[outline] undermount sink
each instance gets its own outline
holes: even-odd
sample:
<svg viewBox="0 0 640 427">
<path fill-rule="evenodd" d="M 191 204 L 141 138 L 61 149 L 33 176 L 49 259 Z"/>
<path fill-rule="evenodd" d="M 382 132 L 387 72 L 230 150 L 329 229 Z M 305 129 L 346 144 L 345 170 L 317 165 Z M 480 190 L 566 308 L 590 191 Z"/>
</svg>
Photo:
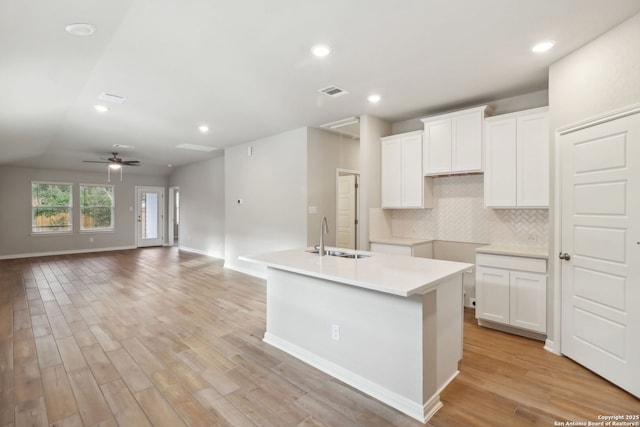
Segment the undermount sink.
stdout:
<svg viewBox="0 0 640 427">
<path fill-rule="evenodd" d="M 330 250 L 326 250 L 325 253 L 328 256 L 332 256 L 346 258 L 354 259 L 365 258 L 372 256 L 370 255 L 360 254 L 348 253 L 340 251 Z M 319 254 L 319 249 L 313 249 L 311 250 L 306 251 L 313 254 Z"/>
</svg>

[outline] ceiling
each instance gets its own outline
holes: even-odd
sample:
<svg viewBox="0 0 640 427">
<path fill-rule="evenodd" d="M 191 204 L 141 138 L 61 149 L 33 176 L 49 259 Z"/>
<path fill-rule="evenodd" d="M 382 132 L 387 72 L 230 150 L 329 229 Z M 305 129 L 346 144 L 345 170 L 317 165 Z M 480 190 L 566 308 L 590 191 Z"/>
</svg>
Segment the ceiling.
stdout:
<svg viewBox="0 0 640 427">
<path fill-rule="evenodd" d="M 157 0 L 36 0 L 22 1 L 0 0 L 0 164 L 102 172 L 103 165 L 81 162 L 106 157 L 115 150 L 126 160 L 136 159 L 142 162 L 136 173 L 167 175 L 173 168 L 219 154 L 224 147 L 253 140 L 303 126 L 317 126 L 344 118 L 369 114 L 394 122 L 459 106 L 467 106 L 547 88 L 547 66 L 640 11 L 639 0 L 347 0 L 201 0 L 179 1 Z M 93 23 L 96 33 L 87 37 L 76 37 L 64 31 L 72 23 Z M 556 47 L 545 54 L 533 54 L 528 49 L 536 40 L 556 39 Z M 317 92 L 330 84 L 347 90 L 350 94 L 334 99 Z M 333 51 L 325 58 L 314 57 L 309 50 L 317 43 L 327 43 Z M 183 143 L 219 148 L 211 153 L 175 148 Z M 97 99 L 101 92 L 127 97 L 121 105 Z M 377 105 L 369 104 L 366 97 L 375 92 L 383 97 Z M 92 106 L 104 104 L 111 110 L 99 114 Z M 197 129 L 201 123 L 211 128 L 205 135 Z M 135 148 L 115 149 L 114 143 Z"/>
</svg>

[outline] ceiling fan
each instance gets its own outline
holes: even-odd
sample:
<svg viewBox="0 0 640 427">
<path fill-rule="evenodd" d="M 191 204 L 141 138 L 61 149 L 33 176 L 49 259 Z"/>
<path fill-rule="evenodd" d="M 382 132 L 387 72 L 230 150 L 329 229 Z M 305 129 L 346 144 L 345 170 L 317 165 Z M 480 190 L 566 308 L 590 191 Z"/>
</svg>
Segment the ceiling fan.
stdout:
<svg viewBox="0 0 640 427">
<path fill-rule="evenodd" d="M 111 170 L 120 170 L 121 180 L 122 182 L 122 166 L 139 166 L 141 161 L 135 160 L 128 160 L 126 161 L 119 157 L 117 152 L 112 152 L 112 157 L 103 160 L 95 161 L 89 160 L 85 160 L 82 162 L 93 163 L 97 163 L 108 164 L 108 180 L 110 183 L 110 174 Z"/>
</svg>

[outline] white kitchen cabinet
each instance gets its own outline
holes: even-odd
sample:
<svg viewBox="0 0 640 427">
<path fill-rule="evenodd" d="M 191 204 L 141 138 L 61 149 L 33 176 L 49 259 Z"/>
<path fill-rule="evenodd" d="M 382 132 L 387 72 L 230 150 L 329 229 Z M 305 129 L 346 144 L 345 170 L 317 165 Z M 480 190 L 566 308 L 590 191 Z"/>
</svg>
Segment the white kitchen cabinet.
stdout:
<svg viewBox="0 0 640 427">
<path fill-rule="evenodd" d="M 538 334 L 546 334 L 546 259 L 485 254 L 476 254 L 476 315 L 480 325 L 505 330 L 498 326 L 503 325 L 516 328 L 507 332 L 529 331 Z"/>
<path fill-rule="evenodd" d="M 417 131 L 381 138 L 381 202 L 382 208 L 431 208 L 432 204 L 431 180 L 425 178 L 422 172 L 422 131 Z"/>
<path fill-rule="evenodd" d="M 411 256 L 426 258 L 433 258 L 433 246 L 431 241 L 408 244 L 381 242 L 371 242 L 370 244 L 370 251 L 375 252 L 400 255 Z"/>
<path fill-rule="evenodd" d="M 485 167 L 484 186 L 485 206 L 496 208 L 548 208 L 549 166 L 549 134 L 548 109 L 544 107 L 485 119 Z"/>
<path fill-rule="evenodd" d="M 478 172 L 483 171 L 483 123 L 488 106 L 482 106 L 474 108 L 421 119 L 424 124 L 423 153 L 423 171 L 425 175 L 436 175 Z"/>
</svg>

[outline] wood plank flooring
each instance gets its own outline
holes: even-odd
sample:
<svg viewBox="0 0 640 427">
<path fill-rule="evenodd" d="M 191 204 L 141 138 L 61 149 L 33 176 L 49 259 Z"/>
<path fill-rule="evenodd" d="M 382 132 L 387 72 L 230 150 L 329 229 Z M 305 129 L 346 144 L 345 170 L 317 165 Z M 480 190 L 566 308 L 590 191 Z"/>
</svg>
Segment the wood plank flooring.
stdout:
<svg viewBox="0 0 640 427">
<path fill-rule="evenodd" d="M 169 248 L 148 249 L 0 261 L 0 427 L 11 426 L 307 426 L 418 426 L 422 424 L 283 353 L 262 342 L 265 322 L 265 281 L 221 268 L 222 261 Z M 556 421 L 598 421 L 598 415 L 640 415 L 640 401 L 566 358 L 543 351 L 542 343 L 478 327 L 471 312 L 465 314 L 464 358 L 460 365 L 461 373 L 441 395 L 444 407 L 432 418 L 428 426 L 553 426 Z"/>
</svg>

